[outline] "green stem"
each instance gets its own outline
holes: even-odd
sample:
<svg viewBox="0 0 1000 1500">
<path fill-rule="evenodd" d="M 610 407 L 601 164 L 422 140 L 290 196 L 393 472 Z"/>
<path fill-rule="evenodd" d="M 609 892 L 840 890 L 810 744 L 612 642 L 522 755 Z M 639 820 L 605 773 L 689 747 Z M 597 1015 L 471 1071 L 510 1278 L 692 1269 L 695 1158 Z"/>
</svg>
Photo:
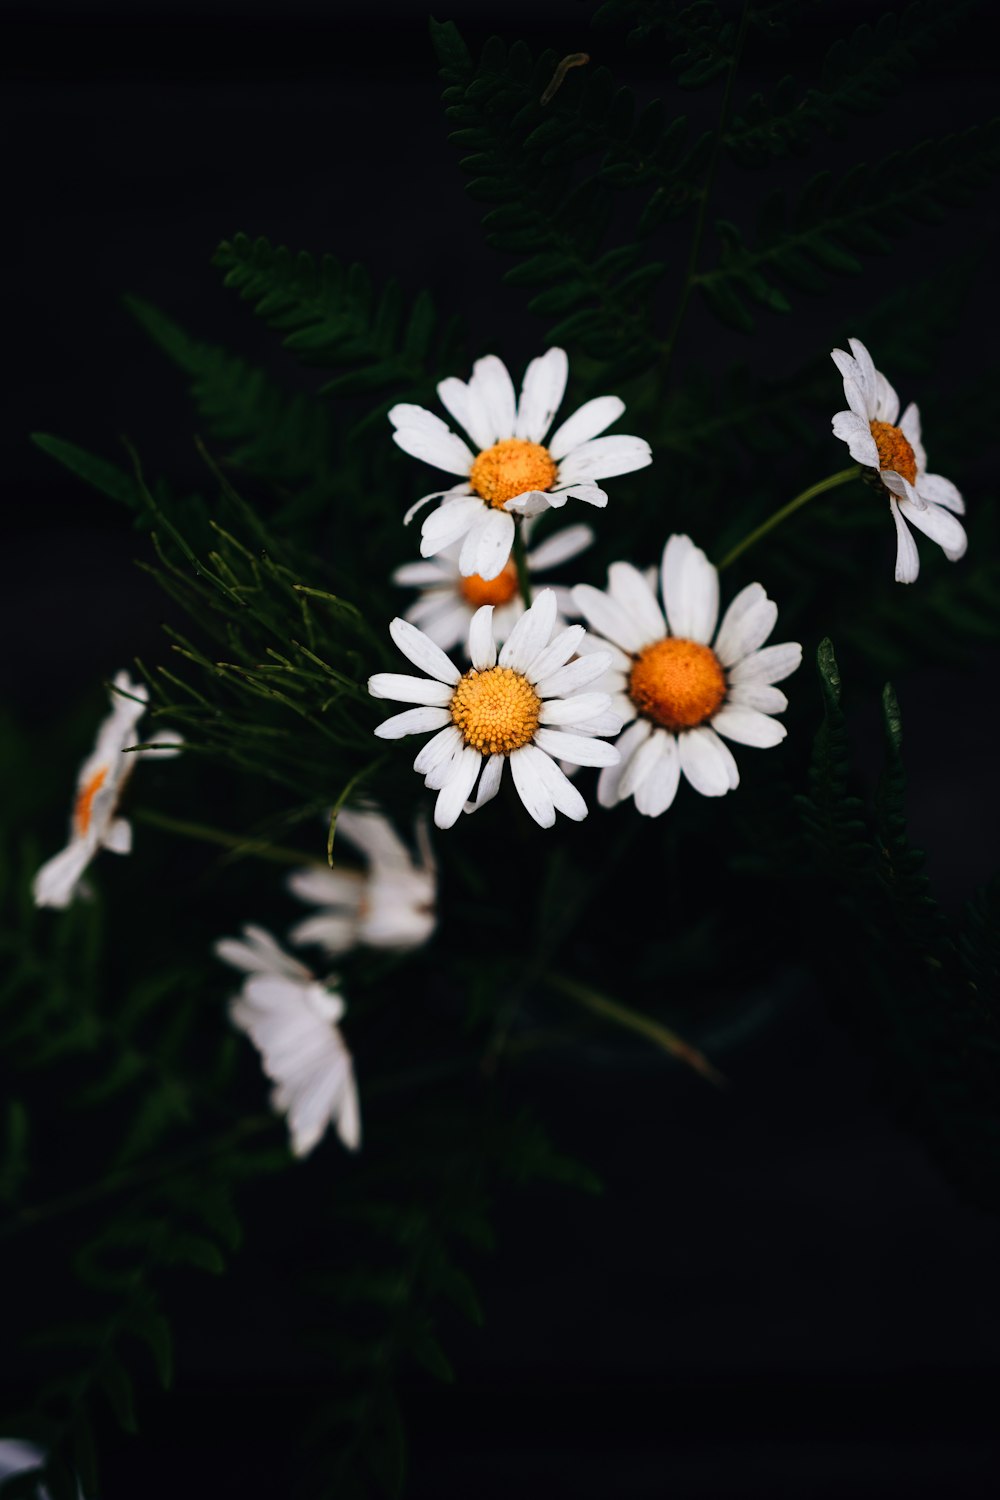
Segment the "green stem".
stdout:
<svg viewBox="0 0 1000 1500">
<path fill-rule="evenodd" d="M 527 562 L 527 553 L 522 529 L 523 523 L 519 523 L 516 527 L 513 545 L 513 555 L 515 563 L 520 593 L 526 609 L 531 606 L 532 598 L 529 573 Z"/>
<path fill-rule="evenodd" d="M 175 819 L 151 809 L 135 808 L 130 811 L 130 815 L 135 821 L 153 826 L 184 836 L 232 849 L 242 854 L 253 855 L 279 863 L 299 865 L 320 863 L 314 857 L 302 851 L 235 834 L 198 823 Z"/>
<path fill-rule="evenodd" d="M 854 479 L 861 474 L 861 466 L 853 465 L 847 469 L 834 474 L 806 489 L 773 514 L 738 543 L 727 553 L 718 566 L 720 571 L 725 569 L 754 544 L 814 498 Z"/>
<path fill-rule="evenodd" d="M 703 1054 L 661 1023 L 601 994 L 574 980 L 549 973 L 545 979 L 551 987 L 598 1015 L 643 1036 L 720 1088 L 727 1087 L 727 1080 L 708 1060 Z"/>
</svg>

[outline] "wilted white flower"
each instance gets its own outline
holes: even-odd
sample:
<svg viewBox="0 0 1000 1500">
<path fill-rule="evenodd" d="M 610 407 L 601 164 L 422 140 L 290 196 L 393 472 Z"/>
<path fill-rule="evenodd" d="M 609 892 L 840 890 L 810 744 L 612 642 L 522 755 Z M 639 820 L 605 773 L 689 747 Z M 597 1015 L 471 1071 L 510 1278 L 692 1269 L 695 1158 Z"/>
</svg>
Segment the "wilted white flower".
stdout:
<svg viewBox="0 0 1000 1500">
<path fill-rule="evenodd" d="M 476 361 L 468 384 L 451 376 L 436 387 L 442 404 L 473 441 L 473 449 L 439 417 L 417 405 L 397 404 L 389 412 L 396 442 L 405 452 L 463 480 L 449 490 L 432 492 L 409 509 L 407 523 L 425 503 L 439 499 L 443 503 L 422 522 L 421 556 L 432 557 L 464 537 L 458 560 L 460 572 L 490 580 L 502 572 L 510 556 L 515 533 L 514 513 L 527 517 L 564 504 L 571 497 L 603 508 L 608 497 L 595 481 L 637 470 L 651 463 L 650 445 L 640 438 L 625 435 L 599 436 L 624 412 L 624 404 L 617 396 L 602 396 L 585 403 L 545 441 L 565 391 L 569 366 L 564 349 L 552 348 L 528 365 L 518 400 L 507 366 L 493 354 Z"/>
<path fill-rule="evenodd" d="M 336 820 L 336 838 L 344 837 L 366 857 L 367 872 L 316 865 L 292 872 L 287 883 L 295 895 L 324 909 L 294 927 L 289 936 L 294 943 L 316 943 L 330 955 L 339 955 L 360 944 L 403 951 L 419 947 L 430 938 L 436 925 L 436 867 L 425 824 L 421 819 L 416 826 L 419 862 L 415 862 L 388 820 L 378 811 L 342 809 Z"/>
<path fill-rule="evenodd" d="M 445 652 L 466 641 L 474 610 L 487 603 L 494 606 L 494 628 L 498 637 L 504 640 L 525 608 L 519 586 L 516 564 L 510 558 L 494 579 L 483 579 L 479 574 L 463 575 L 459 567 L 460 544 L 454 544 L 428 560 L 404 564 L 393 573 L 394 583 L 418 588 L 421 594 L 405 612 L 405 618 L 423 630 Z M 538 575 L 577 556 L 593 542 L 594 534 L 591 527 L 581 524 L 559 530 L 535 546 L 528 545 L 525 561 L 530 575 Z M 569 588 L 552 585 L 561 619 L 574 618 L 577 612 Z M 541 586 L 531 585 L 531 598 L 536 598 Z M 525 540 L 532 522 L 524 522 Z"/>
<path fill-rule="evenodd" d="M 346 1010 L 341 996 L 328 987 L 334 977 L 323 983 L 299 961 L 287 954 L 266 930 L 247 923 L 241 939 L 223 938 L 213 946 L 218 957 L 246 974 L 241 991 L 228 1007 L 232 1022 L 249 1036 L 261 1055 L 263 1070 L 275 1085 L 270 1099 L 275 1112 L 286 1116 L 294 1155 L 301 1157 L 312 1151 L 332 1122 L 343 1144 L 353 1150 L 360 1144 L 360 1112 L 352 1059 L 337 1025 Z"/>
<path fill-rule="evenodd" d="M 580 692 L 611 665 L 611 654 L 599 653 L 570 661 L 586 634 L 583 625 L 568 626 L 552 638 L 557 604 L 552 590 L 544 590 L 518 620 L 498 656 L 492 624 L 493 606 L 483 605 L 472 618 L 467 646 L 472 667 L 463 674 L 423 632 L 399 617 L 391 622 L 390 633 L 399 648 L 427 677 L 380 673 L 368 680 L 373 696 L 420 705 L 386 720 L 374 733 L 387 740 L 437 730 L 414 760 L 414 769 L 425 776 L 425 785 L 438 792 L 433 820 L 441 829 L 453 826 L 463 810 L 472 811 L 497 795 L 507 759 L 517 792 L 530 815 L 544 828 L 553 825 L 557 810 L 577 821 L 585 818 L 588 807 L 555 761 L 579 765 L 613 766 L 618 752 L 596 736 L 618 733 L 622 723 L 605 693 Z M 467 802 L 478 779 L 476 802 Z"/>
<path fill-rule="evenodd" d="M 844 389 L 850 410 L 838 413 L 832 419 L 834 434 L 846 443 L 854 461 L 876 471 L 886 491 L 897 535 L 896 581 L 908 583 L 916 579 L 920 568 L 917 548 L 907 522 L 936 541 L 950 561 L 958 560 L 967 550 L 967 536 L 955 514 L 964 514 L 964 502 L 954 483 L 941 476 L 927 473 L 918 408 L 911 402 L 899 418 L 900 400 L 885 376 L 877 370 L 865 345 L 853 337 L 849 342 L 852 355 L 836 348 L 831 355 L 843 378 Z"/>
<path fill-rule="evenodd" d="M 598 781 L 598 801 L 609 807 L 632 796 L 639 813 L 658 817 L 674 802 L 681 771 L 698 793 L 718 797 L 739 785 L 737 762 L 719 735 L 741 744 L 770 748 L 786 736 L 785 728 L 771 716 L 787 708 L 787 698 L 773 684 L 792 673 L 801 662 L 801 646 L 794 642 L 760 649 L 776 623 L 777 608 L 759 583 L 751 583 L 732 600 L 716 633 L 719 605 L 718 571 L 686 535 L 673 535 L 665 546 L 661 568 L 662 611 L 647 578 L 625 561 L 611 565 L 607 593 L 585 584 L 573 590 L 578 606 L 595 633 L 584 646 L 613 651 L 612 669 L 597 683 L 612 693 L 614 706 L 628 726 L 616 742 L 621 762 L 603 771 Z"/>
<path fill-rule="evenodd" d="M 112 712 L 100 727 L 94 749 L 79 771 L 70 827 L 70 841 L 66 848 L 43 865 L 34 878 L 33 893 L 36 906 L 65 907 L 71 902 L 84 871 L 101 847 L 123 855 L 130 852 L 132 844 L 131 823 L 116 815 L 122 793 L 139 755 L 167 757 L 177 754 L 182 741 L 177 733 L 163 734 L 164 747 L 126 754 L 126 747 L 136 744 L 135 727 L 147 707 L 148 691 L 144 684 L 131 682 L 127 672 L 121 670 L 113 679 Z"/>
</svg>

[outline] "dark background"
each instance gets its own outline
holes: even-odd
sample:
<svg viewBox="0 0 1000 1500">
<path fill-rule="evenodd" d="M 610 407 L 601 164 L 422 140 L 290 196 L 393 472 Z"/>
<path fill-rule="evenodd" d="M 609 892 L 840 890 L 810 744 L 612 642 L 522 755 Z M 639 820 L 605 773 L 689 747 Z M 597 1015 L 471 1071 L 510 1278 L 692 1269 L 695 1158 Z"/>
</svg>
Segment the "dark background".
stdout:
<svg viewBox="0 0 1000 1500">
<path fill-rule="evenodd" d="M 402 1401 L 412 1437 L 412 1496 L 732 1497 L 991 1496 L 997 1492 L 998 1222 L 961 1202 L 874 1096 L 868 1072 L 798 970 L 747 1000 L 754 1026 L 700 1040 L 736 1084 L 723 1096 L 636 1046 L 597 1056 L 611 1091 L 591 1096 L 587 1070 L 541 1070 L 531 1083 L 563 1140 L 605 1180 L 603 1200 L 537 1187 L 511 1195 L 498 1212 L 498 1253 L 477 1269 L 487 1319 L 484 1331 L 448 1330 L 459 1380 L 452 1390 L 414 1379 Z M 162 600 L 131 563 L 139 548 L 121 513 L 28 445 L 39 427 L 111 456 L 126 432 L 154 471 L 198 484 L 191 412 L 178 377 L 119 304 L 133 290 L 197 331 L 297 380 L 302 376 L 208 266 L 215 244 L 240 229 L 317 253 L 327 249 L 456 305 L 487 346 L 523 365 L 540 333 L 482 239 L 446 134 L 421 6 L 206 3 L 193 10 L 147 2 L 127 10 L 68 4 L 7 9 L 4 73 L 7 247 L 3 461 L 10 528 L 1 621 L 13 704 L 39 735 L 131 654 L 157 657 Z M 280 1486 L 292 1423 L 309 1381 L 282 1351 L 280 1313 L 238 1261 L 228 1295 L 199 1289 L 198 1317 L 180 1333 L 178 1390 L 141 1403 L 139 1439 L 111 1438 L 107 1498 L 273 1493 Z M 995 841 L 994 659 L 971 658 L 963 674 L 916 667 L 897 683 L 906 713 L 913 836 L 929 847 L 936 887 L 953 910 L 993 868 Z M 908 85 L 922 135 L 962 127 L 988 115 L 994 63 L 966 30 Z M 476 42 L 493 29 L 557 51 L 597 50 L 587 5 L 565 0 L 496 6 L 453 2 L 446 10 Z M 796 367 L 804 345 L 827 340 L 828 308 L 808 304 L 791 325 L 770 326 L 753 351 L 775 375 Z M 944 229 L 906 240 L 907 274 L 997 227 L 988 199 Z M 990 273 L 947 354 L 954 367 L 990 369 Z M 623 48 L 619 32 L 605 34 L 600 57 L 643 96 L 659 87 L 650 61 Z M 816 6 L 816 43 L 873 15 L 873 6 Z M 844 160 L 883 154 L 884 116 L 850 126 Z M 971 503 L 990 466 L 979 434 L 970 443 L 970 475 L 953 475 Z M 294 1238 L 257 1225 L 275 1244 L 274 1275 L 294 1274 Z M 701 361 L 730 360 L 737 336 L 710 330 Z M 867 274 L 883 290 L 894 267 L 878 261 Z"/>
</svg>

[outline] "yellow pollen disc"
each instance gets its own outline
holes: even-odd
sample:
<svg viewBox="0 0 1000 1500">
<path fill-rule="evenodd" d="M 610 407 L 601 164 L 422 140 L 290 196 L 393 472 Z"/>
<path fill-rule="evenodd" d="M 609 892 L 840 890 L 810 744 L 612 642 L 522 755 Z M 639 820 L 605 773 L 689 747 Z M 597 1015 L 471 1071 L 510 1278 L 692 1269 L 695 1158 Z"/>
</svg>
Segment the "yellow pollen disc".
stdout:
<svg viewBox="0 0 1000 1500">
<path fill-rule="evenodd" d="M 667 637 L 644 648 L 636 657 L 630 674 L 628 691 L 632 700 L 642 715 L 671 730 L 695 727 L 711 717 L 723 700 L 727 688 L 724 671 L 713 651 L 706 646 L 687 639 Z"/>
<path fill-rule="evenodd" d="M 470 483 L 478 495 L 496 508 L 502 508 L 507 501 L 530 490 L 547 490 L 555 481 L 559 469 L 545 446 L 522 439 L 512 438 L 497 443 L 492 447 L 479 453 L 470 472 Z"/>
<path fill-rule="evenodd" d="M 877 447 L 880 470 L 890 470 L 898 473 L 911 484 L 915 482 L 917 474 L 917 464 L 913 448 L 900 429 L 890 424 L 879 421 L 872 421 L 869 426 Z"/>
<path fill-rule="evenodd" d="M 81 835 L 86 833 L 91 820 L 93 800 L 107 778 L 108 768 L 102 767 L 92 775 L 77 794 L 73 817 L 77 832 Z"/>
<path fill-rule="evenodd" d="M 475 608 L 488 604 L 500 607 L 510 602 L 518 592 L 518 580 L 516 566 L 513 561 L 508 561 L 503 570 L 494 578 L 487 580 L 476 574 L 461 577 L 459 581 L 460 592 L 465 600 Z"/>
<path fill-rule="evenodd" d="M 494 667 L 481 671 L 471 670 L 460 679 L 450 704 L 451 716 L 467 743 L 486 755 L 497 753 L 508 755 L 531 741 L 538 726 L 541 701 L 524 676 L 507 667 Z"/>
</svg>

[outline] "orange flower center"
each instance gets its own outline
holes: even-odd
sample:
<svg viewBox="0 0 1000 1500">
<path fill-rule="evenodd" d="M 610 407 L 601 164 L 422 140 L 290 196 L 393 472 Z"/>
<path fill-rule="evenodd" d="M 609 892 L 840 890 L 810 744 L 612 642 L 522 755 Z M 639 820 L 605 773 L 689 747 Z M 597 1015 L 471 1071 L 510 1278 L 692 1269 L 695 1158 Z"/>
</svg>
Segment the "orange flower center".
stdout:
<svg viewBox="0 0 1000 1500">
<path fill-rule="evenodd" d="M 104 766 L 96 771 L 78 792 L 73 813 L 74 824 L 78 835 L 85 835 L 91 822 L 93 800 L 107 778 L 108 767 Z"/>
<path fill-rule="evenodd" d="M 452 720 L 460 730 L 466 743 L 486 755 L 498 753 L 508 755 L 531 741 L 538 726 L 541 701 L 525 677 L 511 668 L 494 667 L 481 671 L 472 669 L 460 679 L 450 704 Z"/>
<path fill-rule="evenodd" d="M 662 726 L 674 731 L 699 725 L 715 712 L 725 696 L 726 682 L 724 670 L 710 647 L 683 638 L 667 637 L 646 647 L 636 656 L 629 678 L 629 695 L 641 714 Z"/>
<path fill-rule="evenodd" d="M 501 606 L 510 602 L 518 592 L 518 581 L 516 564 L 510 559 L 502 571 L 494 578 L 487 580 L 476 574 L 461 577 L 459 581 L 460 591 L 464 599 L 475 608 L 485 605 Z"/>
<path fill-rule="evenodd" d="M 890 470 L 899 474 L 911 484 L 915 482 L 917 474 L 917 463 L 913 448 L 899 428 L 881 421 L 872 421 L 869 426 L 877 447 L 880 470 Z"/>
<path fill-rule="evenodd" d="M 549 489 L 557 477 L 558 468 L 546 447 L 523 439 L 511 438 L 497 443 L 477 456 L 470 472 L 470 482 L 477 494 L 495 508 L 502 508 L 507 501 L 528 491 Z"/>
</svg>

